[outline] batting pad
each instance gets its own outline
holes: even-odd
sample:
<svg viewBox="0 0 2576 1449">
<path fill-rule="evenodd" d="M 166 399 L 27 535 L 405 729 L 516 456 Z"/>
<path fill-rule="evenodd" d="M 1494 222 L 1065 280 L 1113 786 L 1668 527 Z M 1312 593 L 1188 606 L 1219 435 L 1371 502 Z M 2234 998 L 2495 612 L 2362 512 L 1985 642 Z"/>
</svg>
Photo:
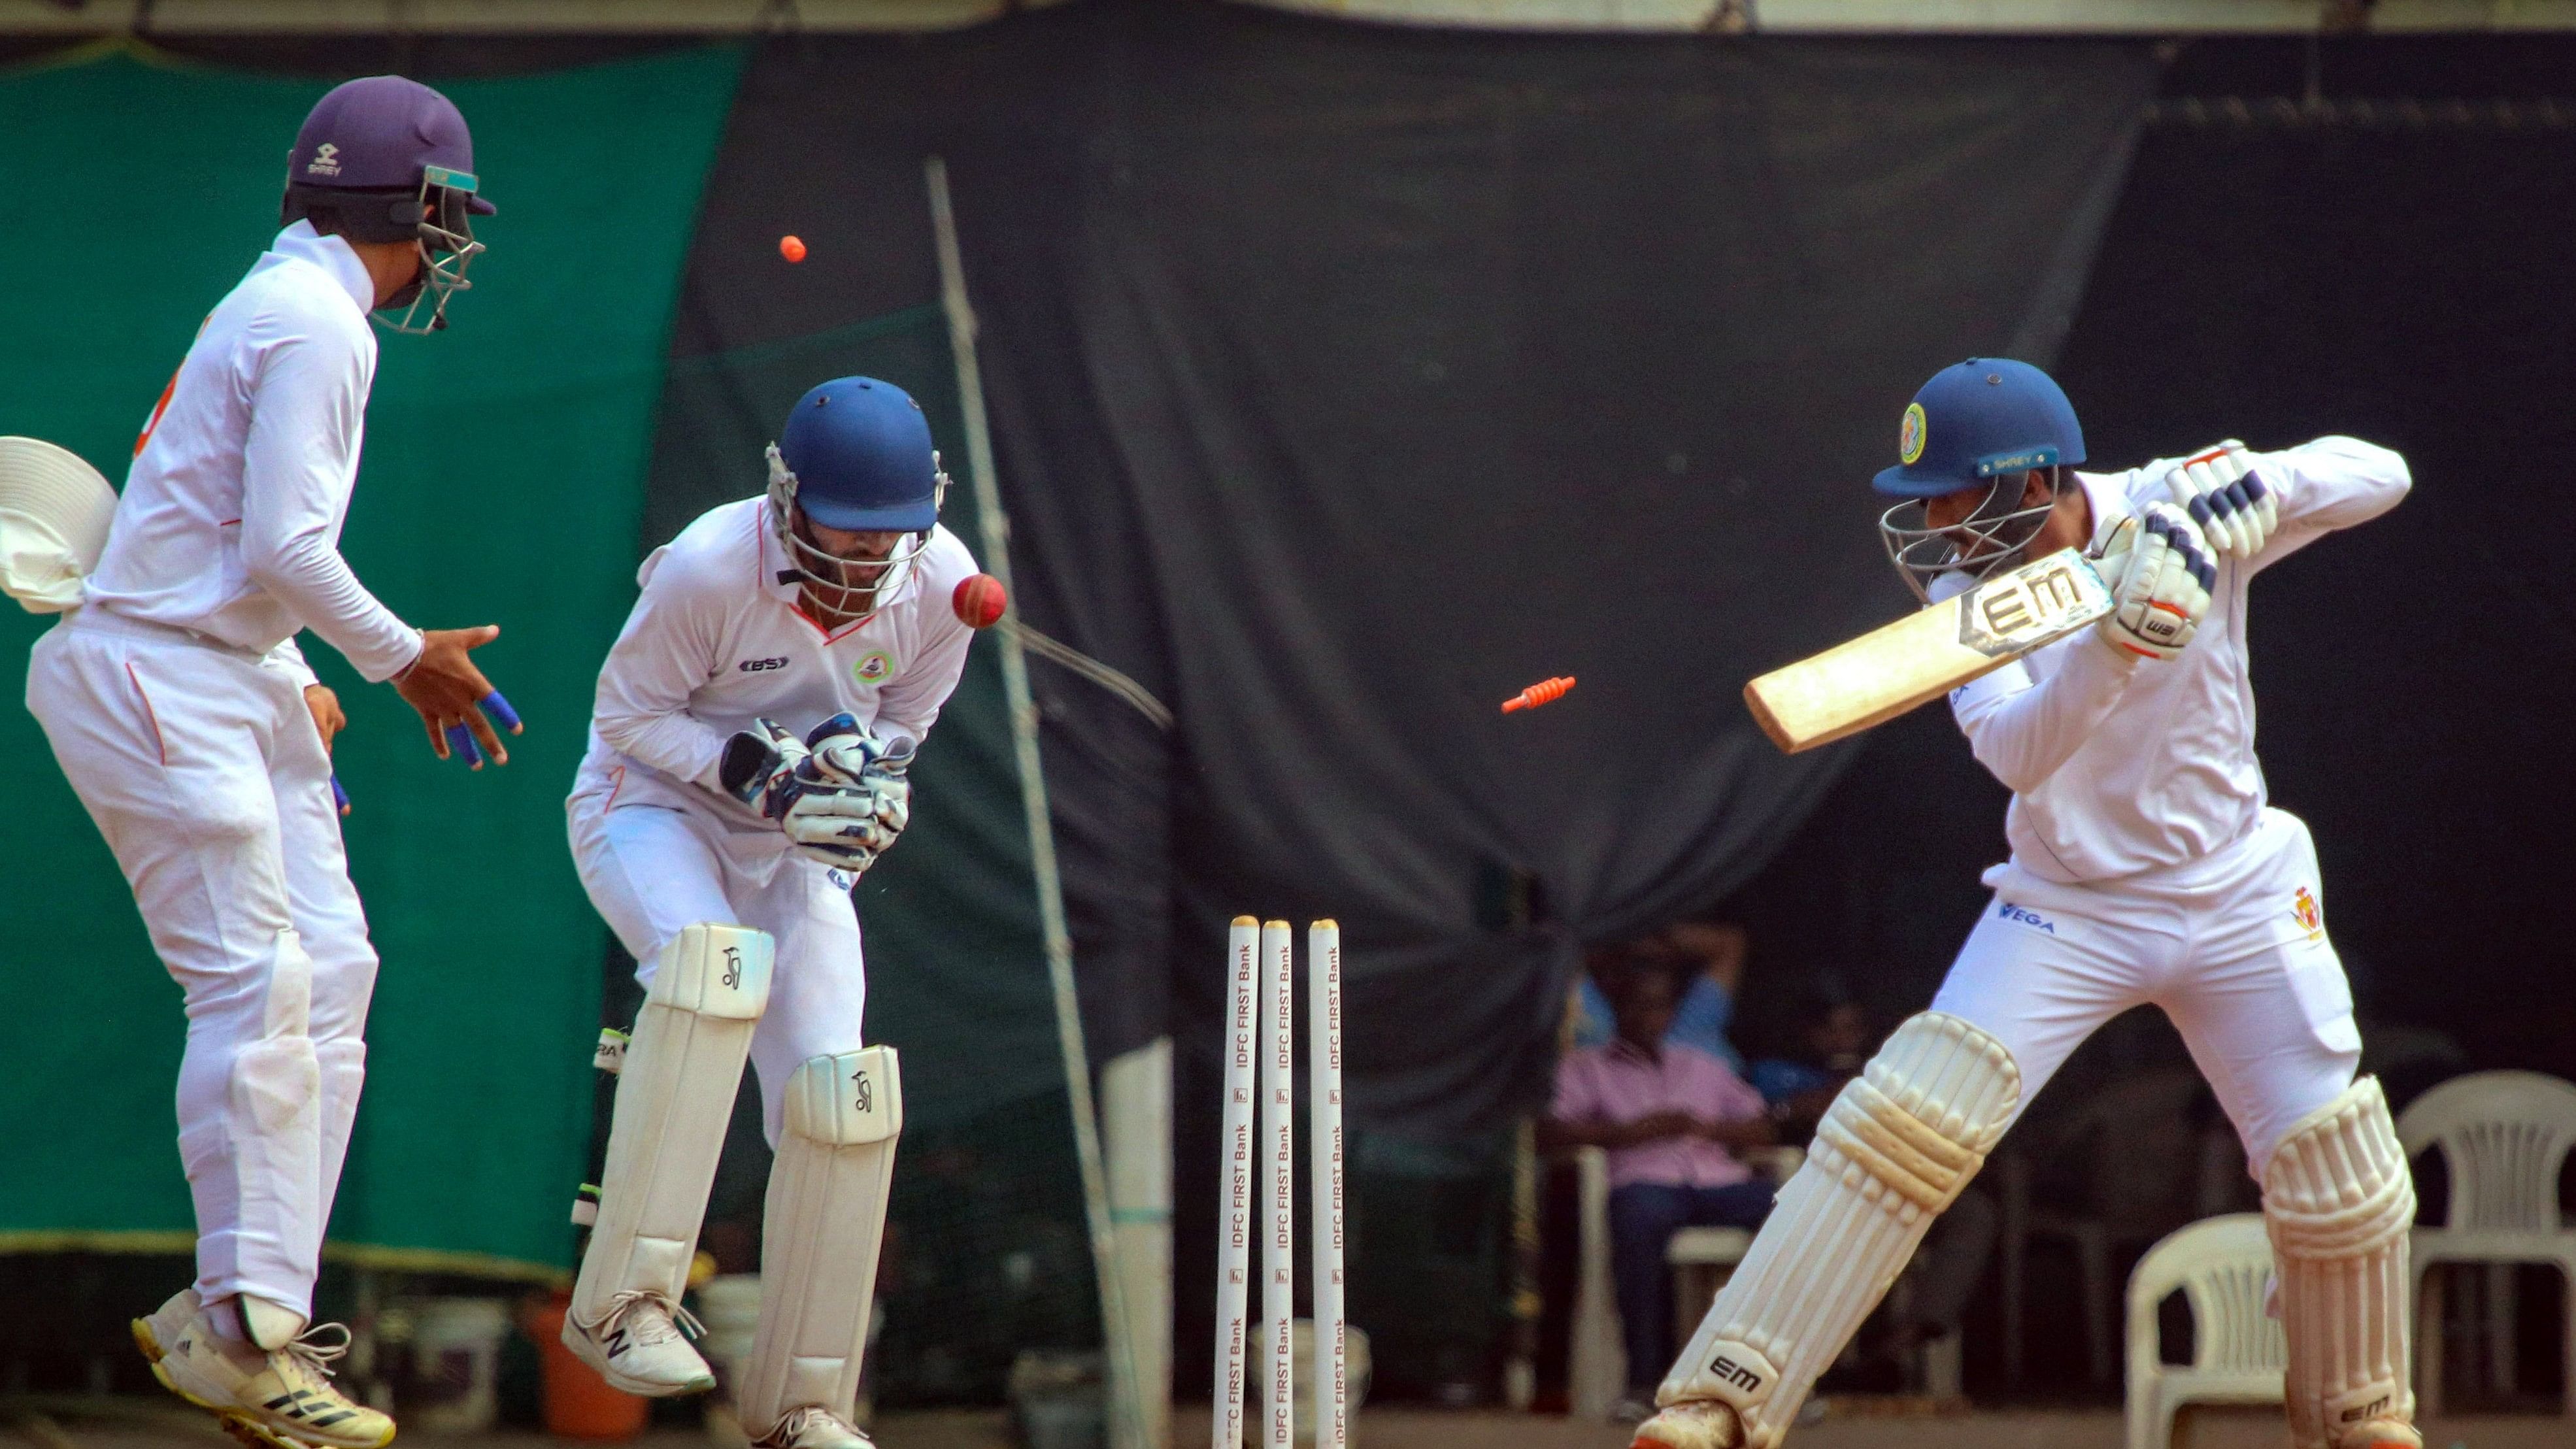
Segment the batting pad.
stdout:
<svg viewBox="0 0 2576 1449">
<path fill-rule="evenodd" d="M 2411 1425 L 2414 1409 L 2409 1368 L 2409 1234 L 2417 1208 L 2409 1167 L 2377 1079 L 2363 1077 L 2322 1110 L 2300 1121 L 2276 1148 L 2264 1172 L 2264 1211 L 2274 1252 L 2288 1356 L 2285 1384 L 2288 1415 L 2295 1449 L 2337 1449 L 2346 1431 L 2375 1421 Z"/>
<path fill-rule="evenodd" d="M 1903 1269 L 1931 1222 L 1972 1178 L 2016 1112 L 2020 1073 L 2002 1043 L 1963 1019 L 1927 1011 L 1904 1022 L 1827 1110 L 1805 1164 L 1782 1189 L 1772 1213 L 1658 1393 L 1658 1404 L 1715 1399 L 1732 1406 L 1743 1425 L 1745 1449 L 1770 1449 L 1781 1441 L 1806 1394 Z"/>
<path fill-rule="evenodd" d="M 700 922 L 683 928 L 659 956 L 620 1071 L 597 1218 L 577 1279 L 571 1312 L 585 1328 L 603 1321 L 622 1292 L 648 1290 L 676 1306 L 685 1287 L 712 1181 L 755 1026 L 769 998 L 774 946 L 768 934 L 739 927 Z"/>
<path fill-rule="evenodd" d="M 859 1384 L 902 1107 L 897 1053 L 888 1046 L 808 1059 L 791 1074 L 785 1095 L 782 1130 L 766 1195 L 761 1312 L 755 1342 L 736 1396 L 742 1424 L 755 1439 L 765 1435 L 791 1410 L 812 1404 L 850 1421 Z"/>
</svg>

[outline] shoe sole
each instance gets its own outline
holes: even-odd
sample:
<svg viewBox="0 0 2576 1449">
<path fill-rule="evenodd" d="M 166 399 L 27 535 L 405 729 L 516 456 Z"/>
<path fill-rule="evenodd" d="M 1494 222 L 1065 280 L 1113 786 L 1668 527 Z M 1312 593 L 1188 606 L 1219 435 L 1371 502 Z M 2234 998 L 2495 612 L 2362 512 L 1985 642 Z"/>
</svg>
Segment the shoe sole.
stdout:
<svg viewBox="0 0 2576 1449">
<path fill-rule="evenodd" d="M 337 1443 L 328 1440 L 299 1438 L 272 1428 L 239 1407 L 216 1405 L 194 1395 L 177 1384 L 162 1362 L 165 1354 L 147 1319 L 131 1320 L 131 1332 L 156 1381 L 178 1398 L 215 1416 L 224 1432 L 250 1449 L 382 1449 L 396 1438 L 396 1430 L 390 1428 L 382 1438 L 362 1443 Z"/>
<path fill-rule="evenodd" d="M 591 1341 L 576 1329 L 568 1315 L 558 1338 L 578 1360 L 595 1371 L 611 1388 L 640 1397 L 653 1398 L 675 1398 L 712 1391 L 718 1383 L 712 1374 L 706 1374 L 677 1385 L 638 1378 L 619 1372 L 608 1364 L 604 1357 L 593 1358 Z"/>
</svg>

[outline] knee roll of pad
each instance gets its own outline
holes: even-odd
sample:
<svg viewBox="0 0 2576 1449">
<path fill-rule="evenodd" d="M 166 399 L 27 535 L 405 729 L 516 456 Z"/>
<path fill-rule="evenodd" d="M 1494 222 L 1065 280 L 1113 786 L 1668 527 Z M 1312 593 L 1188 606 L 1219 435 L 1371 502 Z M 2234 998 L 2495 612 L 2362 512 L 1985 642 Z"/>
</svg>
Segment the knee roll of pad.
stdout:
<svg viewBox="0 0 2576 1449">
<path fill-rule="evenodd" d="M 1811 1386 L 1903 1269 L 1934 1216 L 1955 1200 L 2013 1119 L 2020 1102 L 2020 1076 L 2008 1050 L 1994 1037 L 1963 1019 L 1928 1011 L 1905 1021 L 1828 1109 L 1805 1165 L 1782 1190 L 1772 1214 L 1657 1395 L 1660 1403 L 1715 1399 L 1735 1408 L 1749 1449 L 1779 1444 Z"/>
<path fill-rule="evenodd" d="M 2374 1421 L 2411 1422 L 2413 1409 L 2409 1369 L 2409 1235 L 2417 1207 L 2409 1167 L 2378 1082 L 2366 1077 L 2293 1128 L 2274 1151 L 2264 1171 L 2264 1212 L 2274 1250 L 2289 1357 L 2285 1387 L 2293 1440 L 2298 1449 L 2336 1449 L 2343 1432 Z"/>
</svg>

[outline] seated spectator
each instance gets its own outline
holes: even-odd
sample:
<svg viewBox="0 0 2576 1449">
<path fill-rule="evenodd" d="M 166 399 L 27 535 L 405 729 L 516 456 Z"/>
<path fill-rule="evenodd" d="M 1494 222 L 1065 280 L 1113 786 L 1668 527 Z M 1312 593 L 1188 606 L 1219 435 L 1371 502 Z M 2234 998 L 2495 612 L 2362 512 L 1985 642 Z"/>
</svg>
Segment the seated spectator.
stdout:
<svg viewBox="0 0 2576 1449">
<path fill-rule="evenodd" d="M 1540 1143 L 1549 1150 L 1596 1145 L 1608 1150 L 1614 1282 L 1628 1361 L 1629 1398 L 1621 1409 L 1637 1419 L 1651 1411 L 1652 1394 L 1674 1357 L 1672 1301 L 1664 1254 L 1676 1229 L 1696 1225 L 1756 1228 L 1771 1206 L 1773 1189 L 1729 1149 L 1769 1145 L 1774 1139 L 1761 1097 L 1712 1053 L 1670 1040 L 1679 985 L 1670 971 L 1640 967 L 1614 974 L 1615 1035 L 1608 1044 L 1571 1051 L 1560 1064 L 1550 1118 L 1540 1125 Z"/>
<path fill-rule="evenodd" d="M 1606 1044 L 1613 1036 L 1612 986 L 1607 978 L 1633 965 L 1679 970 L 1687 975 L 1667 1041 L 1693 1046 L 1717 1057 L 1741 1076 L 1745 1061 L 1728 1037 L 1748 950 L 1748 935 L 1741 926 L 1722 922 L 1683 922 L 1632 942 L 1600 949 L 1587 956 L 1587 973 L 1579 983 L 1574 1045 L 1586 1048 Z"/>
<path fill-rule="evenodd" d="M 1747 1077 L 1784 1124 L 1784 1135 L 1791 1140 L 1804 1140 L 1843 1085 L 1861 1070 L 1877 1039 L 1866 1010 L 1858 1003 L 1820 987 L 1807 992 L 1792 1015 L 1793 1054 L 1756 1060 Z"/>
</svg>

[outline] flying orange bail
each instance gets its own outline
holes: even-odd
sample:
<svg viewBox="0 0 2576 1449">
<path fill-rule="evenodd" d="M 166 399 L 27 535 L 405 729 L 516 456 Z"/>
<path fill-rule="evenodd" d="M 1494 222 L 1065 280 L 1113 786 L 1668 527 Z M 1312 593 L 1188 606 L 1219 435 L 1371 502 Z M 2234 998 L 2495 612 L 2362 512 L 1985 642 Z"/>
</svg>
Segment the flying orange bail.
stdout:
<svg viewBox="0 0 2576 1449">
<path fill-rule="evenodd" d="M 1501 710 L 1506 713 L 1547 704 L 1569 693 L 1577 682 L 1573 676 L 1553 677 L 1527 687 L 1516 696 L 1502 703 Z"/>
</svg>

